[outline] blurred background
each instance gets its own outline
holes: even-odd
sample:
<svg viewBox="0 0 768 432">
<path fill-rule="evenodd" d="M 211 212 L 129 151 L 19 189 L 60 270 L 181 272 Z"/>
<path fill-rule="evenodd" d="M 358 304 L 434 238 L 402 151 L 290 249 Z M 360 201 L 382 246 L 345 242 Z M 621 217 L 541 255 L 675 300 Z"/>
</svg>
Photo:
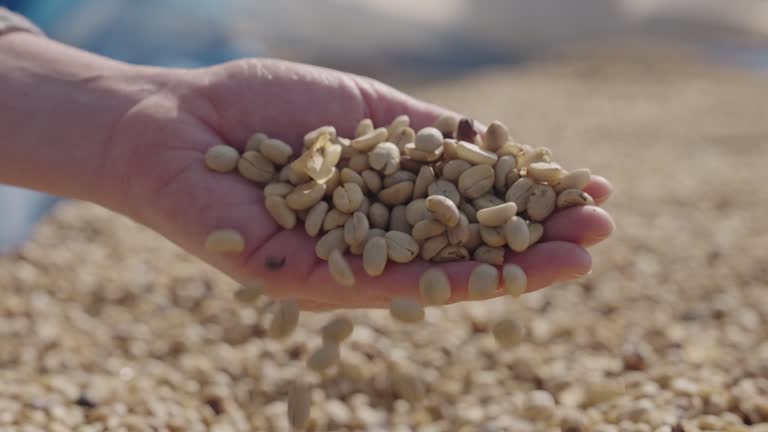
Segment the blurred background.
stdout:
<svg viewBox="0 0 768 432">
<path fill-rule="evenodd" d="M 639 41 L 659 47 L 679 43 L 711 60 L 759 71 L 768 70 L 768 3 L 762 0 L 542 0 L 535 1 L 501 0 L 426 0 L 415 2 L 404 0 L 295 0 L 287 2 L 244 0 L 2 0 L 0 4 L 25 15 L 55 39 L 98 53 L 134 63 L 191 67 L 213 64 L 246 56 L 271 56 L 341 69 L 371 76 L 408 90 L 425 83 L 462 76 L 489 66 L 522 64 L 584 46 L 620 46 L 619 41 Z M 0 186 L 0 206 L 16 209 L 6 215 L 7 222 L 0 227 L 0 252 L 7 251 L 28 236 L 33 225 L 57 200 L 41 194 Z"/>
<path fill-rule="evenodd" d="M 332 316 L 306 313 L 295 336 L 283 343 L 263 337 L 272 309 L 268 298 L 247 306 L 232 300 L 235 284 L 144 228 L 106 210 L 83 203 L 64 203 L 37 226 L 54 199 L 7 188 L 0 195 L 6 243 L 21 246 L 0 262 L 0 432 L 24 423 L 33 430 L 149 430 L 286 431 L 285 394 L 297 375 L 314 383 L 313 430 L 639 432 L 768 431 L 768 195 L 764 161 L 768 160 L 768 2 L 757 0 L 424 0 L 246 1 L 136 0 L 18 1 L 5 3 L 26 14 L 54 38 L 131 62 L 183 66 L 205 65 L 248 55 L 281 57 L 371 75 L 421 97 L 484 121 L 502 120 L 520 142 L 549 147 L 565 168 L 588 167 L 613 181 L 617 191 L 605 205 L 618 224 L 614 237 L 592 249 L 595 271 L 585 278 L 521 297 L 430 309 L 424 326 L 398 326 L 382 311 L 349 312 L 357 328 L 342 350 L 343 365 L 327 377 L 304 372 L 304 359 L 320 343 L 317 329 Z M 502 351 L 487 331 L 501 317 L 517 317 L 527 333 L 519 345 Z M 422 404 L 408 404 L 388 378 L 402 367 L 420 378 L 428 394 Z"/>
</svg>

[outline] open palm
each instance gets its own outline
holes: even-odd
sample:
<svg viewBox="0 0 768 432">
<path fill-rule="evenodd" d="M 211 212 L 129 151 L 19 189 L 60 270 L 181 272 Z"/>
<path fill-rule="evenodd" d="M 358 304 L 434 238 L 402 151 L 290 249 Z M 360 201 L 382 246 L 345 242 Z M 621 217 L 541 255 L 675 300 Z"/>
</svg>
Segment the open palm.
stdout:
<svg viewBox="0 0 768 432">
<path fill-rule="evenodd" d="M 262 188 L 235 174 L 219 174 L 206 169 L 203 153 L 214 144 L 223 143 L 242 149 L 248 137 L 259 130 L 293 145 L 296 153 L 300 152 L 303 134 L 321 125 L 334 125 L 341 136 L 351 136 L 359 120 L 366 117 L 383 126 L 400 114 L 408 114 L 415 129 L 432 124 L 445 110 L 409 97 L 385 85 L 366 78 L 326 69 L 280 61 L 258 59 L 243 60 L 201 70 L 178 72 L 188 84 L 173 86 L 146 98 L 129 113 L 115 130 L 115 169 L 126 188 L 122 211 L 240 281 L 265 280 L 268 294 L 275 298 L 296 298 L 303 308 L 316 310 L 358 307 L 385 307 L 394 296 L 418 297 L 418 277 L 431 264 L 418 260 L 408 264 L 390 264 L 384 275 L 373 279 L 364 272 L 359 257 L 349 257 L 357 279 L 356 287 L 341 287 L 331 277 L 325 263 L 314 256 L 315 239 L 308 236 L 300 227 L 287 231 L 279 227 L 266 212 Z M 547 220 L 543 241 L 525 252 L 508 256 L 508 261 L 521 265 L 529 277 L 529 291 L 588 273 L 592 260 L 584 247 L 609 237 L 614 225 L 607 213 L 595 206 L 563 210 Z M 207 234 L 219 228 L 235 228 L 246 237 L 246 251 L 236 255 L 208 253 L 203 246 Z M 466 282 L 475 261 L 438 264 L 448 273 L 453 289 L 452 301 L 466 300 Z M 607 198 L 611 189 L 606 180 L 594 177 L 587 190 L 599 203 Z"/>
</svg>

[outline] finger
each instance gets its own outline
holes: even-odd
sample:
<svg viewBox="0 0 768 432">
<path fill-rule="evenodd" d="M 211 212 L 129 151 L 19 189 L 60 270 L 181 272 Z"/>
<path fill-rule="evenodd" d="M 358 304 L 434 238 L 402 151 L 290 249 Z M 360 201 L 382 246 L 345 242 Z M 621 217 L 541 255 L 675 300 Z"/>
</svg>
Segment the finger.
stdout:
<svg viewBox="0 0 768 432">
<path fill-rule="evenodd" d="M 527 285 L 526 292 L 532 292 L 549 286 L 557 282 L 575 279 L 587 274 L 592 268 L 592 257 L 583 247 L 567 242 L 553 241 L 537 244 L 522 253 L 514 253 L 506 259 L 504 263 L 518 265 L 523 269 L 527 277 Z M 460 286 L 466 289 L 454 291 L 451 300 L 456 301 L 470 300 L 466 288 L 466 281 Z M 503 278 L 500 272 L 500 286 L 495 296 L 505 295 L 506 293 L 503 289 Z M 469 273 L 465 278 L 460 280 L 468 281 Z"/>
<path fill-rule="evenodd" d="M 580 206 L 560 210 L 548 218 L 544 225 L 543 241 L 564 241 L 586 246 L 590 246 L 608 238 L 615 229 L 614 223 L 610 215 L 604 210 L 595 206 Z"/>
<path fill-rule="evenodd" d="M 379 277 L 371 277 L 363 270 L 361 257 L 350 256 L 347 260 L 355 276 L 355 284 L 352 288 L 340 285 L 331 276 L 327 263 L 318 263 L 309 276 L 306 295 L 319 300 L 336 298 L 341 299 L 346 307 L 366 307 L 385 308 L 396 297 L 406 297 L 419 300 L 418 282 L 422 273 L 429 268 L 436 267 L 445 271 L 451 283 L 452 295 L 448 303 L 468 300 L 467 287 L 470 274 L 479 263 L 474 261 L 467 261 L 444 263 L 429 263 L 420 260 L 405 264 L 388 263 L 384 275 Z M 565 242 L 547 242 L 535 246 L 525 252 L 511 256 L 507 261 L 521 266 L 528 276 L 528 292 L 550 285 L 556 281 L 572 279 L 588 273 L 591 267 L 591 258 L 588 252 L 579 246 Z"/>
<path fill-rule="evenodd" d="M 338 305 L 330 303 L 323 302 L 319 302 L 314 300 L 306 300 L 302 299 L 297 302 L 298 306 L 301 311 L 318 313 L 323 312 L 328 312 L 340 309 Z"/>
<path fill-rule="evenodd" d="M 595 201 L 599 205 L 605 202 L 609 198 L 613 191 L 613 185 L 608 180 L 601 176 L 592 175 L 589 183 L 583 190 L 591 196 Z"/>
</svg>

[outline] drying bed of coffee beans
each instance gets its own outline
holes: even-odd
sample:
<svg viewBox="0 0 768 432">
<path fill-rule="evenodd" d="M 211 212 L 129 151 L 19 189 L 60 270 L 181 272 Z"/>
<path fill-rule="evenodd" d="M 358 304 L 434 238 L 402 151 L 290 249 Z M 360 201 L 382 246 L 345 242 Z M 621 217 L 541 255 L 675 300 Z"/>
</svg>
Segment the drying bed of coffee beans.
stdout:
<svg viewBox="0 0 768 432">
<path fill-rule="evenodd" d="M 424 322 L 415 326 L 392 320 L 388 311 L 347 312 L 337 315 L 303 313 L 293 334 L 279 340 L 270 326 L 280 309 L 265 296 L 250 300 L 237 285 L 148 230 L 98 207 L 80 204 L 62 205 L 18 254 L 0 259 L 0 431 L 206 431 L 290 431 L 288 398 L 296 392 L 312 407 L 306 430 L 443 431 L 768 431 L 768 239 L 763 218 L 768 201 L 760 176 L 768 149 L 754 141 L 768 133 L 761 119 L 766 79 L 684 61 L 678 56 L 644 56 L 641 64 L 621 56 L 538 65 L 516 72 L 501 71 L 423 90 L 421 95 L 485 119 L 503 111 L 527 142 L 547 142 L 562 164 L 588 166 L 612 179 L 619 191 L 607 206 L 621 227 L 610 242 L 594 249 L 596 269 L 588 278 L 526 295 L 426 309 Z M 500 348 L 492 331 L 498 317 L 511 316 L 519 327 L 520 341 Z M 321 348 L 343 338 L 338 351 Z M 664 116 L 659 115 L 659 100 L 664 100 Z"/>
</svg>

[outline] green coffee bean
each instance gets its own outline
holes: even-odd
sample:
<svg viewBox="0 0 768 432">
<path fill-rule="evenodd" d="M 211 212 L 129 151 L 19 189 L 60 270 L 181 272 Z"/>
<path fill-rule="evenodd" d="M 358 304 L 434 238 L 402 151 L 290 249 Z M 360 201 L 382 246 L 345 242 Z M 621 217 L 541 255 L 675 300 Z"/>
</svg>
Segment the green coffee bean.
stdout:
<svg viewBox="0 0 768 432">
<path fill-rule="evenodd" d="M 331 208 L 327 213 L 323 222 L 323 231 L 330 231 L 339 227 L 342 227 L 351 216 L 350 214 L 340 212 L 337 208 Z"/>
<path fill-rule="evenodd" d="M 446 138 L 443 143 L 444 159 L 449 160 L 454 160 L 459 159 L 458 150 L 457 152 L 458 142 L 454 139 L 450 139 Z"/>
<path fill-rule="evenodd" d="M 504 231 L 504 227 L 491 227 L 480 225 L 480 236 L 483 242 L 487 245 L 493 247 L 499 247 L 504 246 L 507 242 Z"/>
<path fill-rule="evenodd" d="M 319 234 L 327 215 L 329 208 L 329 204 L 324 201 L 320 201 L 310 209 L 304 222 L 305 230 L 310 237 L 315 237 Z"/>
<path fill-rule="evenodd" d="M 325 171 L 329 170 L 334 169 L 339 162 L 341 158 L 344 148 L 342 144 L 330 144 L 325 147 L 323 154 L 324 156 L 324 165 L 326 165 Z"/>
<path fill-rule="evenodd" d="M 237 253 L 242 252 L 245 248 L 245 240 L 243 236 L 239 231 L 232 229 L 219 229 L 209 234 L 205 242 L 205 248 L 211 252 L 222 253 Z"/>
<path fill-rule="evenodd" d="M 387 205 L 392 206 L 406 203 L 411 199 L 414 185 L 410 180 L 406 182 L 401 182 L 380 191 L 378 197 L 381 202 Z"/>
<path fill-rule="evenodd" d="M 370 168 L 369 162 L 368 161 L 368 157 L 367 153 L 357 153 L 350 157 L 348 163 L 348 167 L 354 171 L 360 173 Z"/>
<path fill-rule="evenodd" d="M 368 118 L 363 118 L 358 124 L 355 131 L 354 138 L 358 138 L 367 134 L 374 130 L 374 126 L 372 120 Z"/>
<path fill-rule="evenodd" d="M 527 277 L 522 268 L 517 265 L 512 264 L 508 264 L 504 266 L 502 271 L 504 288 L 507 294 L 517 298 L 526 291 L 527 283 Z"/>
<path fill-rule="evenodd" d="M 371 204 L 370 203 L 370 199 L 365 196 L 364 195 L 360 205 L 358 211 L 362 213 L 367 217 L 368 215 L 369 209 Z"/>
<path fill-rule="evenodd" d="M 496 153 L 499 150 L 506 144 L 509 138 L 509 132 L 505 125 L 498 121 L 493 121 L 488 127 L 485 133 L 483 144 L 483 148 L 488 151 Z"/>
<path fill-rule="evenodd" d="M 247 179 L 259 183 L 267 183 L 274 177 L 276 170 L 273 164 L 258 152 L 252 151 L 248 151 L 243 154 L 238 161 L 237 167 L 240 174 Z"/>
<path fill-rule="evenodd" d="M 386 175 L 393 174 L 399 169 L 400 157 L 400 152 L 398 148 L 395 144 L 388 142 L 383 142 L 378 144 L 368 153 L 369 161 L 369 165 L 374 169 Z"/>
<path fill-rule="evenodd" d="M 595 202 L 591 196 L 585 192 L 577 189 L 566 189 L 559 194 L 556 201 L 557 208 L 566 208 L 576 206 L 591 205 L 595 205 Z"/>
<path fill-rule="evenodd" d="M 458 141 L 456 144 L 456 152 L 459 158 L 476 165 L 488 165 L 492 166 L 497 162 L 498 157 L 495 153 L 488 151 L 482 149 L 476 145 L 465 141 Z"/>
<path fill-rule="evenodd" d="M 254 302 L 263 295 L 264 291 L 264 281 L 257 280 L 245 284 L 236 291 L 234 296 L 236 300 L 241 302 L 250 303 Z"/>
<path fill-rule="evenodd" d="M 540 240 L 543 235 L 544 229 L 543 225 L 538 223 L 530 223 L 528 226 L 530 239 L 528 247 L 529 247 L 536 243 Z"/>
<path fill-rule="evenodd" d="M 499 198 L 492 194 L 485 194 L 473 200 L 472 204 L 477 211 L 492 207 L 498 206 L 504 204 L 505 201 Z"/>
<path fill-rule="evenodd" d="M 296 210 L 302 210 L 309 209 L 320 201 L 325 194 L 326 186 L 313 180 L 298 186 L 290 193 L 286 195 L 285 200 L 289 208 Z"/>
<path fill-rule="evenodd" d="M 351 141 L 350 145 L 359 151 L 366 153 L 372 149 L 378 144 L 385 141 L 387 138 L 388 133 L 386 128 L 378 128 Z"/>
<path fill-rule="evenodd" d="M 431 237 L 438 235 L 445 232 L 446 228 L 443 224 L 437 221 L 433 220 L 422 220 L 415 224 L 412 229 L 412 236 L 415 240 L 420 241 L 424 240 Z"/>
<path fill-rule="evenodd" d="M 445 272 L 438 268 L 430 268 L 421 275 L 419 282 L 419 289 L 422 298 L 427 305 L 441 305 L 446 303 L 449 299 L 451 295 L 451 291 L 450 282 Z"/>
<path fill-rule="evenodd" d="M 545 182 L 550 184 L 554 184 L 560 181 L 561 178 L 566 174 L 560 166 L 554 163 L 544 162 L 536 162 L 530 164 L 527 168 L 527 177 L 528 177 L 538 182 Z"/>
<path fill-rule="evenodd" d="M 361 189 L 361 190 L 365 191 L 367 187 L 365 182 L 361 175 L 349 168 L 342 168 L 340 174 L 340 178 L 342 183 L 354 183 L 358 185 Z"/>
<path fill-rule="evenodd" d="M 446 114 L 437 119 L 433 126 L 434 127 L 441 132 L 444 137 L 449 138 L 454 138 L 456 130 L 458 125 L 459 119 L 455 115 Z"/>
<path fill-rule="evenodd" d="M 433 168 L 429 166 L 422 166 L 416 179 L 414 185 L 413 195 L 413 199 L 418 199 L 427 196 L 428 187 L 435 181 L 435 176 Z"/>
<path fill-rule="evenodd" d="M 421 402 L 425 398 L 426 391 L 423 384 L 416 376 L 403 374 L 397 374 L 393 379 L 392 385 L 400 396 L 404 399 L 413 404 Z"/>
<path fill-rule="evenodd" d="M 457 182 L 462 174 L 471 168 L 472 168 L 472 164 L 464 160 L 457 159 L 448 161 L 442 168 L 442 179 L 446 180 L 450 182 Z"/>
<path fill-rule="evenodd" d="M 379 276 L 384 272 L 388 258 L 388 243 L 385 237 L 374 237 L 367 241 L 363 250 L 363 265 L 365 272 L 371 276 Z"/>
<path fill-rule="evenodd" d="M 524 154 L 526 150 L 524 146 L 520 144 L 515 143 L 510 140 L 508 140 L 500 149 L 496 151 L 496 154 L 500 156 L 505 156 L 509 155 L 517 157 Z"/>
<path fill-rule="evenodd" d="M 591 179 L 591 173 L 589 169 L 583 168 L 581 169 L 574 170 L 565 175 L 554 185 L 555 191 L 559 193 L 567 189 L 574 189 L 581 190 L 588 185 Z"/>
<path fill-rule="evenodd" d="M 339 249 L 334 249 L 330 252 L 328 260 L 329 271 L 336 282 L 344 286 L 354 286 L 355 282 L 355 278 L 351 268 Z"/>
<path fill-rule="evenodd" d="M 390 124 L 387 129 L 388 137 L 390 137 L 402 128 L 409 127 L 410 123 L 410 119 L 407 114 L 403 114 L 396 117 Z"/>
<path fill-rule="evenodd" d="M 471 204 L 463 200 L 458 205 L 459 210 L 465 215 L 470 223 L 478 223 L 476 215 L 478 210 Z"/>
<path fill-rule="evenodd" d="M 332 126 L 322 126 L 305 134 L 304 139 L 303 137 L 304 148 L 308 149 L 314 146 L 322 135 L 327 135 L 330 141 L 337 139 L 337 134 L 336 129 Z"/>
<path fill-rule="evenodd" d="M 419 253 L 419 246 L 415 239 L 409 235 L 405 233 L 397 231 L 389 231 L 385 236 L 387 243 L 387 253 L 390 259 L 398 263 L 407 263 L 413 260 Z"/>
<path fill-rule="evenodd" d="M 366 240 L 368 232 L 370 228 L 369 221 L 365 214 L 357 210 L 347 221 L 344 226 L 344 234 L 346 243 L 351 246 L 360 244 Z"/>
<path fill-rule="evenodd" d="M 315 246 L 316 255 L 321 259 L 328 260 L 332 251 L 337 249 L 342 252 L 346 250 L 348 246 L 344 238 L 344 228 L 335 228 L 324 235 L 319 239 Z"/>
<path fill-rule="evenodd" d="M 316 372 L 322 372 L 339 363 L 339 345 L 332 343 L 325 343 L 313 353 L 310 356 L 307 360 L 307 367 Z"/>
<path fill-rule="evenodd" d="M 341 183 L 340 172 L 335 168 L 333 168 L 331 176 L 325 181 L 326 188 L 325 197 L 332 197 L 333 192 Z"/>
<path fill-rule="evenodd" d="M 518 216 L 513 216 L 504 226 L 504 235 L 507 244 L 510 249 L 516 252 L 521 252 L 525 251 L 530 243 L 530 233 L 526 221 Z"/>
<path fill-rule="evenodd" d="M 495 176 L 493 167 L 489 165 L 477 165 L 462 173 L 459 178 L 458 188 L 460 193 L 468 199 L 475 199 L 488 192 L 493 188 Z"/>
<path fill-rule="evenodd" d="M 359 209 L 364 196 L 362 190 L 358 184 L 354 183 L 344 183 L 343 185 L 335 190 L 333 194 L 333 202 L 336 208 L 341 212 L 350 214 Z"/>
<path fill-rule="evenodd" d="M 372 170 L 365 170 L 360 174 L 364 182 L 365 187 L 363 189 L 368 191 L 373 194 L 378 194 L 382 187 L 382 181 L 380 175 L 376 171 Z"/>
<path fill-rule="evenodd" d="M 396 132 L 387 139 L 399 147 L 401 154 L 405 154 L 405 145 L 409 144 L 414 143 L 415 139 L 415 132 L 412 128 L 408 127 L 403 127 Z"/>
<path fill-rule="evenodd" d="M 268 139 L 267 135 L 263 133 L 255 133 L 246 141 L 245 151 L 259 151 L 259 148 L 262 142 Z"/>
<path fill-rule="evenodd" d="M 454 227 L 459 221 L 459 212 L 455 203 L 445 196 L 439 195 L 430 195 L 426 200 L 425 204 L 427 209 L 430 210 L 435 218 L 447 227 Z"/>
<path fill-rule="evenodd" d="M 298 324 L 299 318 L 299 310 L 295 300 L 283 300 L 278 302 L 276 311 L 270 323 L 267 333 L 269 337 L 276 339 L 283 339 L 289 336 L 294 331 Z"/>
<path fill-rule="evenodd" d="M 311 180 L 315 180 L 315 178 L 320 178 L 320 172 L 313 172 L 313 176 L 308 175 L 306 172 L 295 170 L 292 164 L 284 167 L 281 171 L 281 181 L 287 181 L 296 186 L 297 185 L 303 184 Z M 283 176 L 284 171 L 287 174 L 284 179 Z"/>
<path fill-rule="evenodd" d="M 507 221 L 516 215 L 517 211 L 517 205 L 513 202 L 509 202 L 497 206 L 485 208 L 477 212 L 477 218 L 479 223 L 486 226 L 496 227 L 504 225 Z"/>
<path fill-rule="evenodd" d="M 454 226 L 448 229 L 447 233 L 450 244 L 460 246 L 464 245 L 469 239 L 470 234 L 469 227 L 470 223 L 465 215 L 460 213 L 459 218 L 459 222 Z"/>
<path fill-rule="evenodd" d="M 508 179 L 509 175 L 512 173 L 516 174 L 515 167 L 516 169 L 516 158 L 511 155 L 507 155 L 499 158 L 499 159 L 494 168 L 495 172 L 495 189 L 497 193 L 502 194 L 506 192 L 511 184 Z"/>
<path fill-rule="evenodd" d="M 492 248 L 485 245 L 481 245 L 475 250 L 473 254 L 473 259 L 476 261 L 498 266 L 502 265 L 504 262 L 505 252 L 505 248 L 501 247 Z"/>
<path fill-rule="evenodd" d="M 406 206 L 402 205 L 397 205 L 390 211 L 389 231 L 397 231 L 409 234 L 411 233 L 412 229 L 411 225 L 408 222 L 406 216 Z"/>
<path fill-rule="evenodd" d="M 408 182 L 415 182 L 417 176 L 412 172 L 405 170 L 399 170 L 394 173 L 389 175 L 384 176 L 382 185 L 385 189 L 395 185 L 399 183 Z"/>
<path fill-rule="evenodd" d="M 431 260 L 442 250 L 449 244 L 449 240 L 446 234 L 435 236 L 427 239 L 421 246 L 420 255 L 423 260 L 427 261 Z"/>
<path fill-rule="evenodd" d="M 469 233 L 468 240 L 462 245 L 471 251 L 476 250 L 479 246 L 483 244 L 483 240 L 480 233 L 481 225 L 477 223 L 469 223 Z"/>
<path fill-rule="evenodd" d="M 294 228 L 297 222 L 297 218 L 296 214 L 288 205 L 286 199 L 278 196 L 267 196 L 265 200 L 265 206 L 268 212 L 279 225 L 285 229 L 289 230 Z"/>
<path fill-rule="evenodd" d="M 433 183 L 428 187 L 428 195 L 431 196 L 437 196 L 435 195 L 443 196 L 447 198 L 452 201 L 456 205 L 458 205 L 461 199 L 460 194 L 458 190 L 454 184 L 448 181 L 440 179 Z"/>
<path fill-rule="evenodd" d="M 544 184 L 536 184 L 532 187 L 526 210 L 529 217 L 532 221 L 542 221 L 548 217 L 554 210 L 556 205 L 556 194 L 551 186 Z"/>
<path fill-rule="evenodd" d="M 326 344 L 330 343 L 339 344 L 350 336 L 353 332 L 354 327 L 352 322 L 348 318 L 342 317 L 338 317 L 324 325 L 321 331 L 323 342 Z"/>
<path fill-rule="evenodd" d="M 383 229 L 387 229 L 389 225 L 390 211 L 386 206 L 379 202 L 374 202 L 370 207 L 369 211 L 369 215 L 370 225 L 373 227 Z"/>
<path fill-rule="evenodd" d="M 296 383 L 291 389 L 288 396 L 287 405 L 287 415 L 290 425 L 297 430 L 303 430 L 307 425 L 310 419 L 311 403 L 311 391 L 307 386 L 301 383 Z"/>
<path fill-rule="evenodd" d="M 408 224 L 414 225 L 420 221 L 424 220 L 428 217 L 430 213 L 426 206 L 426 200 L 422 198 L 418 198 L 410 202 L 406 207 L 406 213 L 405 213 Z"/>
<path fill-rule="evenodd" d="M 285 182 L 269 183 L 264 189 L 264 195 L 267 196 L 273 195 L 281 197 L 284 197 L 294 190 L 294 185 Z"/>
<path fill-rule="evenodd" d="M 545 147 L 534 148 L 525 148 L 524 146 L 524 151 L 520 154 L 516 154 L 517 160 L 517 168 L 520 169 L 527 167 L 531 164 L 537 162 L 551 162 L 552 154 L 551 150 Z"/>
<path fill-rule="evenodd" d="M 208 168 L 214 171 L 225 173 L 228 172 L 233 171 L 237 166 L 240 155 L 236 148 L 225 145 L 215 145 L 208 150 L 205 155 L 205 161 Z"/>
<path fill-rule="evenodd" d="M 504 347 L 509 347 L 517 344 L 524 338 L 525 330 L 515 319 L 504 319 L 496 324 L 493 328 L 492 333 L 499 346 Z"/>
<path fill-rule="evenodd" d="M 499 273 L 496 267 L 483 263 L 475 267 L 471 273 L 468 282 L 468 296 L 470 300 L 476 300 L 487 299 L 493 296 L 498 288 L 499 284 Z"/>
<path fill-rule="evenodd" d="M 440 250 L 432 259 L 432 261 L 437 263 L 455 261 L 467 260 L 470 256 L 469 252 L 466 248 L 462 246 L 453 245 L 449 245 Z"/>
<path fill-rule="evenodd" d="M 392 317 L 402 322 L 409 323 L 416 323 L 424 320 L 425 314 L 424 310 L 418 302 L 407 298 L 394 298 L 390 304 L 390 313 Z"/>
<path fill-rule="evenodd" d="M 407 156 L 414 160 L 425 162 L 433 162 L 438 160 L 442 155 L 443 151 L 443 147 L 438 147 L 435 151 L 427 152 L 420 150 L 416 148 L 415 143 L 410 143 L 403 146 L 404 151 Z"/>
<path fill-rule="evenodd" d="M 284 142 L 280 140 L 272 138 L 266 140 L 261 143 L 259 150 L 262 155 L 273 163 L 279 166 L 285 165 L 293 154 L 292 148 Z"/>
<path fill-rule="evenodd" d="M 416 149 L 425 152 L 433 152 L 442 147 L 443 141 L 443 135 L 438 129 L 431 127 L 427 127 L 420 130 L 416 135 L 414 143 Z"/>
<path fill-rule="evenodd" d="M 507 190 L 505 198 L 507 202 L 514 202 L 517 206 L 518 211 L 522 212 L 527 209 L 527 205 L 535 183 L 530 178 L 520 178 Z"/>
</svg>

